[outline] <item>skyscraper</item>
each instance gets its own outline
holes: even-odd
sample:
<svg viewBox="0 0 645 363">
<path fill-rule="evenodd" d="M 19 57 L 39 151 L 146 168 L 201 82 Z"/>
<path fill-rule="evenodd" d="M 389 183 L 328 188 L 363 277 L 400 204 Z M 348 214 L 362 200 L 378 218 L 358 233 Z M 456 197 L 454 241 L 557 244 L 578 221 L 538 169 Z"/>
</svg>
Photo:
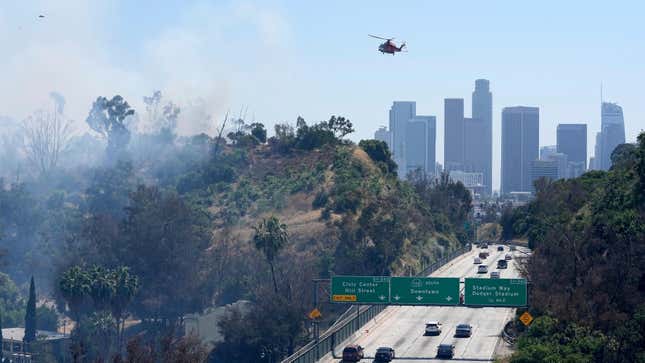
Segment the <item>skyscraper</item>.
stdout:
<svg viewBox="0 0 645 363">
<path fill-rule="evenodd" d="M 464 99 L 444 99 L 444 169 L 447 173 L 452 170 L 464 170 L 464 147 L 465 141 L 464 118 Z"/>
<path fill-rule="evenodd" d="M 601 155 L 599 159 L 601 170 L 608 170 L 611 166 L 611 154 L 618 145 L 625 143 L 625 131 L 624 126 L 623 111 L 621 107 L 614 103 L 602 102 L 601 111 L 601 141 L 600 151 Z M 595 156 L 598 160 L 598 155 Z"/>
<path fill-rule="evenodd" d="M 602 136 L 601 132 L 597 132 L 596 135 L 595 140 L 594 153 L 594 157 L 590 158 L 590 162 L 589 169 L 594 170 L 601 170 L 601 161 L 600 163 L 601 155 L 601 136 Z"/>
<path fill-rule="evenodd" d="M 567 167 L 568 171 L 566 177 L 578 177 L 587 167 L 587 124 L 559 124 L 557 127 L 557 152 L 562 153 L 566 155 L 568 164 Z"/>
<path fill-rule="evenodd" d="M 406 134 L 406 146 L 407 150 L 406 157 L 406 174 L 404 176 L 413 171 L 420 169 L 427 175 L 434 175 L 436 159 L 435 155 L 436 135 L 436 117 L 432 116 L 416 116 L 408 120 Z"/>
<path fill-rule="evenodd" d="M 391 144 L 390 133 L 385 126 L 381 126 L 375 133 L 374 135 L 374 139 L 377 140 L 385 142 L 387 144 L 391 152 L 392 147 Z"/>
<path fill-rule="evenodd" d="M 506 194 L 513 192 L 528 192 L 532 191 L 531 182 L 530 168 L 531 162 L 538 159 L 539 139 L 539 109 L 536 107 L 528 107 L 518 106 L 504 108 L 502 112 L 502 150 L 501 161 L 502 165 L 501 172 L 501 193 Z"/>
<path fill-rule="evenodd" d="M 555 145 L 546 145 L 548 146 L 544 146 L 540 147 L 539 155 L 539 159 L 542 160 L 550 160 L 550 156 L 556 153 L 557 153 L 557 146 Z"/>
<path fill-rule="evenodd" d="M 406 161 L 406 139 L 407 123 L 412 117 L 416 116 L 416 102 L 400 101 L 394 101 L 389 113 L 389 124 L 391 145 L 390 145 L 394 160 L 399 167 L 398 172 L 401 177 L 404 177 L 407 170 Z"/>
<path fill-rule="evenodd" d="M 535 181 L 542 178 L 546 178 L 552 180 L 557 180 L 559 177 L 559 170 L 558 161 L 534 160 L 529 163 L 529 173 L 531 182 L 530 189 L 533 193 L 535 191 L 534 184 Z"/>
<path fill-rule="evenodd" d="M 489 81 L 485 79 L 479 79 L 475 81 L 475 89 L 472 94 L 472 119 L 481 121 L 482 127 L 482 131 L 478 138 L 479 143 L 475 149 L 480 157 L 482 162 L 481 167 L 477 167 L 478 171 L 483 173 L 484 192 L 489 195 L 492 195 L 492 104 L 492 94 L 489 87 Z"/>
</svg>

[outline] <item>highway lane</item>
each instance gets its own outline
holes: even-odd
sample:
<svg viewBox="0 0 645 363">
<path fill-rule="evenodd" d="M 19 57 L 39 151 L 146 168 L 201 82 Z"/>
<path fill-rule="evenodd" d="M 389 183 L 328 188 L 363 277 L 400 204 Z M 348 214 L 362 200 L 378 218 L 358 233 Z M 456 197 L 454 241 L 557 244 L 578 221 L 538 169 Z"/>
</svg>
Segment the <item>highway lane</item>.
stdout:
<svg viewBox="0 0 645 363">
<path fill-rule="evenodd" d="M 351 343 L 358 344 L 364 347 L 366 357 L 373 357 L 377 348 L 381 346 L 394 347 L 397 358 L 411 358 L 409 359 L 396 359 L 395 362 L 433 362 L 440 361 L 435 358 L 438 344 L 443 343 L 453 343 L 455 347 L 455 359 L 467 362 L 491 361 L 504 324 L 512 317 L 515 309 L 509 308 L 430 307 L 406 306 L 390 306 L 348 340 L 337 346 L 336 355 L 340 355 L 344 346 Z M 490 271 L 499 271 L 502 278 L 520 277 L 513 259 L 509 264 L 508 269 L 496 270 L 497 261 L 504 258 L 505 254 L 510 253 L 515 257 L 522 254 L 518 252 L 510 252 L 508 246 L 504 246 L 504 251 L 497 251 L 497 245 L 488 247 L 490 256 L 482 262 L 490 269 L 488 274 L 477 274 L 477 265 L 472 262 L 481 250 L 477 248 L 455 259 L 431 275 L 435 277 L 489 277 Z M 426 321 L 436 320 L 442 323 L 442 333 L 437 336 L 424 336 Z M 472 338 L 457 338 L 453 337 L 457 324 L 468 323 L 473 326 Z M 324 363 L 341 361 L 328 354 L 319 361 Z M 364 362 L 372 361 L 366 358 Z"/>
</svg>

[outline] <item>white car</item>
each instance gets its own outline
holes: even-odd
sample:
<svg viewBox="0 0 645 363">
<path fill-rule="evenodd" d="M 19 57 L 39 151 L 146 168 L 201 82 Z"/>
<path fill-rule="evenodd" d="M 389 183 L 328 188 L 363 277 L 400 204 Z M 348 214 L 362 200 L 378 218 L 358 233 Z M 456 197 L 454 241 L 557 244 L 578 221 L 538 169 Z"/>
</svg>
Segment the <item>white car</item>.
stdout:
<svg viewBox="0 0 645 363">
<path fill-rule="evenodd" d="M 499 279 L 500 277 L 500 273 L 498 271 L 494 271 L 490 273 L 490 278 L 493 279 Z"/>
<path fill-rule="evenodd" d="M 441 334 L 441 327 L 442 327 L 441 323 L 440 323 L 436 321 L 430 321 L 426 323 L 425 330 L 425 334 L 428 335 L 437 335 Z"/>
<path fill-rule="evenodd" d="M 482 262 L 481 258 L 477 257 L 475 257 L 474 260 L 474 264 L 481 264 Z"/>
<path fill-rule="evenodd" d="M 488 269 L 486 265 L 479 265 L 478 268 L 477 273 L 479 274 L 483 274 L 488 273 Z"/>
</svg>

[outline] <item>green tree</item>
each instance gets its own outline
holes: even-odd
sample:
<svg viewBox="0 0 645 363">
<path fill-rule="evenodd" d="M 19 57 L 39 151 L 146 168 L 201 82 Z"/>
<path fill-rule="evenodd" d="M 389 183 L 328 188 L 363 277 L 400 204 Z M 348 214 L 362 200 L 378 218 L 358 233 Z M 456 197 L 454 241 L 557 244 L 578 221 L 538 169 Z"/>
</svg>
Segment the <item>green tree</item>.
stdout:
<svg viewBox="0 0 645 363">
<path fill-rule="evenodd" d="M 120 266 L 110 272 L 110 277 L 113 282 L 114 288 L 114 292 L 111 297 L 110 306 L 111 312 L 116 321 L 119 348 L 123 343 L 123 335 L 125 328 L 125 319 L 127 316 L 127 308 L 133 299 L 139 288 L 139 282 L 138 277 L 130 273 L 130 269 L 124 266 Z"/>
<path fill-rule="evenodd" d="M 327 123 L 329 129 L 338 139 L 342 139 L 347 135 L 354 132 L 353 125 L 350 120 L 344 117 L 340 116 L 331 116 Z"/>
<path fill-rule="evenodd" d="M 86 312 L 87 306 L 87 296 L 89 296 L 92 284 L 89 274 L 79 266 L 74 266 L 63 273 L 59 281 L 59 289 L 71 313 L 73 319 L 79 324 L 81 323 L 81 316 Z"/>
<path fill-rule="evenodd" d="M 117 261 L 130 269 L 131 273 L 137 276 L 143 288 L 138 291 L 137 298 L 132 301 L 132 310 L 140 317 L 147 320 L 167 324 L 181 324 L 183 316 L 188 313 L 199 312 L 210 300 L 210 290 L 205 288 L 205 278 L 203 273 L 206 261 L 204 253 L 211 243 L 211 216 L 207 211 L 183 199 L 173 192 L 163 192 L 157 188 L 140 185 L 135 192 L 131 193 L 129 205 L 126 209 L 126 217 L 121 226 L 119 238 L 111 240 L 103 257 L 108 261 Z"/>
<path fill-rule="evenodd" d="M 251 129 L 251 135 L 255 137 L 260 143 L 264 144 L 267 140 L 267 132 L 264 125 L 261 123 L 253 123 L 250 125 Z"/>
<path fill-rule="evenodd" d="M 275 260 L 281 250 L 288 242 L 288 237 L 287 226 L 279 221 L 277 217 L 273 216 L 262 220 L 258 226 L 254 227 L 255 233 L 253 240 L 256 248 L 263 253 L 270 267 L 275 293 L 279 292 L 275 275 Z"/>
<path fill-rule="evenodd" d="M 0 311 L 3 315 L 4 325 L 8 327 L 12 327 L 21 326 L 24 321 L 25 306 L 25 302 L 13 280 L 6 274 L 0 272 Z"/>
<path fill-rule="evenodd" d="M 36 331 L 37 327 L 36 316 L 36 293 L 34 279 L 32 276 L 30 281 L 29 296 L 26 310 L 25 319 L 25 334 L 23 339 L 25 343 L 30 343 L 36 341 Z"/>
<path fill-rule="evenodd" d="M 125 148 L 130 140 L 130 132 L 127 126 L 126 119 L 130 116 L 134 115 L 135 111 L 130 106 L 120 95 L 116 95 L 109 100 L 105 97 L 98 97 L 93 104 L 86 121 L 90 128 L 107 139 L 108 143 L 106 153 L 109 161 L 114 162 L 125 152 Z"/>
<path fill-rule="evenodd" d="M 92 298 L 93 305 L 96 310 L 106 310 L 109 306 L 115 293 L 115 283 L 106 269 L 99 266 L 94 266 L 88 271 L 90 282 L 89 296 Z"/>
<path fill-rule="evenodd" d="M 46 305 L 42 305 L 37 308 L 36 312 L 38 327 L 38 329 L 42 330 L 51 331 L 57 331 L 58 327 L 58 315 L 55 309 Z"/>
<path fill-rule="evenodd" d="M 2 312 L 0 309 L 0 362 L 3 362 L 4 360 L 3 353 L 4 349 L 3 344 L 2 325 Z"/>
<path fill-rule="evenodd" d="M 360 140 L 359 145 L 381 169 L 385 173 L 390 173 L 396 176 L 397 165 L 392 159 L 391 153 L 386 143 L 382 141 L 378 140 Z"/>
</svg>

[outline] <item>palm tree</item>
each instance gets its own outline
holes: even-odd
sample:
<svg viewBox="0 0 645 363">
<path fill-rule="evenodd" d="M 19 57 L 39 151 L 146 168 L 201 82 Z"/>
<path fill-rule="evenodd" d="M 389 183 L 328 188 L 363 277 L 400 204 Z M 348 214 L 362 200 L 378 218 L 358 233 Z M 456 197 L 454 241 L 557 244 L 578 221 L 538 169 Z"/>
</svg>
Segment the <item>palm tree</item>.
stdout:
<svg viewBox="0 0 645 363">
<path fill-rule="evenodd" d="M 279 292 L 278 291 L 274 268 L 274 262 L 281 249 L 288 243 L 288 237 L 287 226 L 279 221 L 277 217 L 272 216 L 267 219 L 263 219 L 257 227 L 254 227 L 255 233 L 253 240 L 256 248 L 264 254 L 270 266 L 270 267 L 275 293 Z"/>
<path fill-rule="evenodd" d="M 63 297 L 66 301 L 72 315 L 77 324 L 80 324 L 80 318 L 83 306 L 86 298 L 89 294 L 91 289 L 91 280 L 88 274 L 79 266 L 75 266 L 64 272 L 59 282 L 59 287 Z"/>
<path fill-rule="evenodd" d="M 116 320 L 117 327 L 119 350 L 122 344 L 125 320 L 127 316 L 126 310 L 127 306 L 131 302 L 139 287 L 139 281 L 136 275 L 131 274 L 129 268 L 121 265 L 111 272 L 111 279 L 114 283 L 115 290 L 110 302 L 110 306 L 112 314 Z"/>
<path fill-rule="evenodd" d="M 96 309 L 101 310 L 105 310 L 109 305 L 115 293 L 115 284 L 110 273 L 105 269 L 99 266 L 93 266 L 89 271 L 90 285 L 90 289 L 89 293 Z"/>
</svg>

